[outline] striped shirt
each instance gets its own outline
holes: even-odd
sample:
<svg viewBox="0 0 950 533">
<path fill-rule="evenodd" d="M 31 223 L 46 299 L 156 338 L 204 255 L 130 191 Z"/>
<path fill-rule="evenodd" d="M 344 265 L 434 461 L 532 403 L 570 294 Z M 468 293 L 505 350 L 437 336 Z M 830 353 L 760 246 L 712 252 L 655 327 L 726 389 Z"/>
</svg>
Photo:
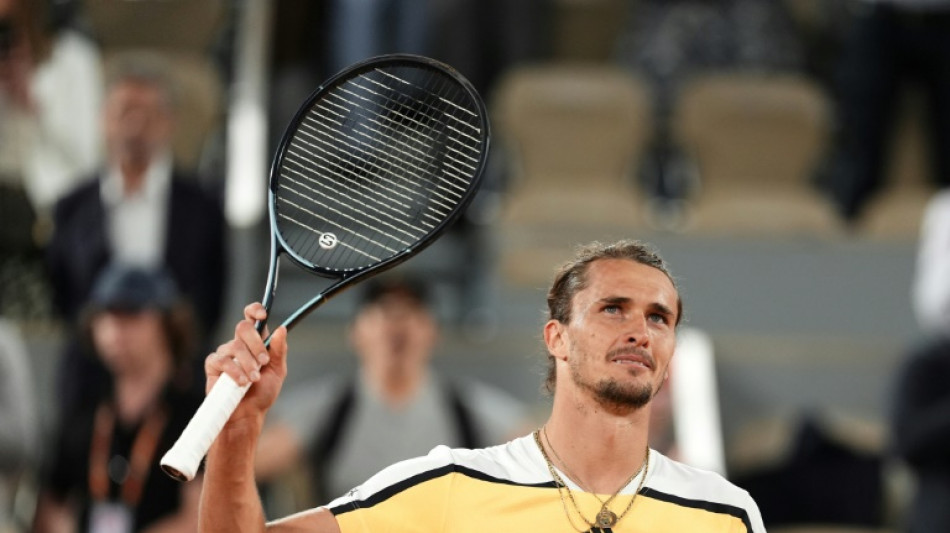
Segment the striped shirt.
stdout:
<svg viewBox="0 0 950 533">
<path fill-rule="evenodd" d="M 451 532 L 456 533 L 482 533 L 490 531 L 575 532 L 565 513 L 570 512 L 575 525 L 587 529 L 574 510 L 566 492 L 559 493 L 544 458 L 530 435 L 499 446 L 473 450 L 436 447 L 426 456 L 401 462 L 385 469 L 327 506 L 335 516 L 343 533 Z M 765 533 L 758 507 L 749 495 L 717 474 L 680 464 L 651 449 L 646 479 L 629 512 L 611 528 L 596 531 L 623 533 L 680 533 L 684 532 Z M 602 505 L 593 495 L 584 493 L 564 472 L 558 472 L 573 492 L 574 499 L 587 520 L 592 521 Z M 626 486 L 609 506 L 619 516 L 639 486 L 641 473 Z"/>
</svg>

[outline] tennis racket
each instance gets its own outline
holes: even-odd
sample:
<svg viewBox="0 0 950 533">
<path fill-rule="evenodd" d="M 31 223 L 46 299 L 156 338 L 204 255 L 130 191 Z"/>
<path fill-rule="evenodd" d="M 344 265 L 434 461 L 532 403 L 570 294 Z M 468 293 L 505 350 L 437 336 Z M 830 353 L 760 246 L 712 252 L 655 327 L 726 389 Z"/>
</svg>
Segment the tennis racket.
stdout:
<svg viewBox="0 0 950 533">
<path fill-rule="evenodd" d="M 306 100 L 289 125 L 279 145 L 270 171 L 269 204 L 271 251 L 268 276 L 262 303 L 269 311 L 276 294 L 279 258 L 284 253 L 303 269 L 334 281 L 291 315 L 282 324 L 289 329 L 332 296 L 415 255 L 434 242 L 463 211 L 478 189 L 489 149 L 489 125 L 484 104 L 470 83 L 451 67 L 426 57 L 399 54 L 375 57 L 347 68 L 327 81 Z M 175 444 L 160 461 L 164 471 L 178 480 L 192 480 L 209 448 L 248 389 L 224 374 L 220 377 Z"/>
</svg>

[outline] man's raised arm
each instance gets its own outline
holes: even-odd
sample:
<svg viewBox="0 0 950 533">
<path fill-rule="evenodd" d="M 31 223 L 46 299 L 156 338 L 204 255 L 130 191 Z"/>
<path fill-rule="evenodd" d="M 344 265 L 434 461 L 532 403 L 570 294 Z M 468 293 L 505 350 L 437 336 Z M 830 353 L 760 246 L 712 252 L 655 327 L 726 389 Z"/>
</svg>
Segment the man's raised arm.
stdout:
<svg viewBox="0 0 950 533">
<path fill-rule="evenodd" d="M 324 510 L 307 511 L 267 525 L 265 519 L 254 476 L 254 454 L 267 411 L 277 398 L 287 373 L 286 358 L 287 352 L 286 331 L 283 327 L 275 331 L 268 350 L 254 326 L 256 320 L 265 320 L 267 314 L 262 305 L 254 303 L 245 308 L 245 318 L 236 326 L 234 338 L 221 346 L 205 360 L 208 392 L 222 373 L 228 373 L 239 385 L 253 383 L 210 449 L 206 462 L 199 515 L 199 529 L 201 533 L 227 532 L 304 531 L 315 533 L 340 533 L 333 515 Z"/>
</svg>

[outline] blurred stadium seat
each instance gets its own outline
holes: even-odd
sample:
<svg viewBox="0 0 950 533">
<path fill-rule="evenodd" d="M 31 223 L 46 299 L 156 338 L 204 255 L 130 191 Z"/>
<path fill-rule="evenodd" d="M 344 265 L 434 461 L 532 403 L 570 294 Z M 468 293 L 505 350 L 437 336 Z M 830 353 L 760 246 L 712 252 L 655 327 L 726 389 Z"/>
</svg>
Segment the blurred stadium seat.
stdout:
<svg viewBox="0 0 950 533">
<path fill-rule="evenodd" d="M 733 235 L 754 234 L 784 236 L 801 234 L 818 236 L 836 232 L 839 225 L 831 208 L 809 183 L 810 174 L 828 140 L 831 128 L 827 98 L 820 88 L 804 77 L 793 75 L 768 75 L 753 73 L 716 73 L 699 76 L 688 82 L 681 93 L 674 117 L 674 133 L 697 164 L 700 176 L 700 190 L 693 205 L 692 220 L 685 231 L 706 234 Z"/>
<path fill-rule="evenodd" d="M 508 158 L 509 184 L 498 229 L 501 240 L 501 271 L 510 279 L 523 282 L 547 281 L 553 264 L 570 255 L 570 243 L 628 235 L 631 230 L 643 224 L 638 194 L 631 176 L 641 150 L 649 135 L 650 111 L 647 90 L 639 80 L 623 70 L 609 66 L 559 64 L 518 67 L 508 72 L 498 85 L 491 101 L 496 136 Z"/>
</svg>

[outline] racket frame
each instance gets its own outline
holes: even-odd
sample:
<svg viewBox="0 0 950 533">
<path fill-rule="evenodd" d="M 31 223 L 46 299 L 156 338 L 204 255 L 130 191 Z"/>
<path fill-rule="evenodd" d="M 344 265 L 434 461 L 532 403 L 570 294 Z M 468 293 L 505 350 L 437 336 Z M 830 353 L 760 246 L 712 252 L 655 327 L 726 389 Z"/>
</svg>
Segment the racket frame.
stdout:
<svg viewBox="0 0 950 533">
<path fill-rule="evenodd" d="M 337 280 L 286 318 L 281 324 L 289 330 L 318 307 L 353 284 L 394 267 L 420 252 L 438 239 L 464 212 L 473 199 L 483 177 L 490 149 L 491 137 L 489 118 L 485 104 L 472 84 L 452 66 L 425 56 L 399 53 L 376 56 L 354 64 L 331 77 L 313 91 L 299 108 L 285 129 L 271 165 L 268 192 L 268 209 L 271 232 L 271 252 L 268 274 L 262 304 L 269 313 L 277 290 L 279 256 L 285 254 L 302 269 L 322 277 Z M 284 158 L 301 122 L 308 116 L 314 102 L 318 101 L 329 90 L 337 86 L 340 80 L 354 78 L 367 71 L 401 63 L 421 65 L 446 73 L 457 81 L 477 105 L 479 123 L 485 128 L 482 137 L 484 144 L 473 179 L 469 183 L 461 201 L 454 208 L 451 214 L 427 234 L 417 240 L 416 244 L 384 260 L 365 267 L 355 268 L 343 273 L 318 266 L 297 254 L 287 243 L 278 228 L 277 217 L 277 189 Z M 263 331 L 265 324 L 258 323 L 258 332 Z M 269 346 L 269 336 L 264 343 Z"/>
</svg>

